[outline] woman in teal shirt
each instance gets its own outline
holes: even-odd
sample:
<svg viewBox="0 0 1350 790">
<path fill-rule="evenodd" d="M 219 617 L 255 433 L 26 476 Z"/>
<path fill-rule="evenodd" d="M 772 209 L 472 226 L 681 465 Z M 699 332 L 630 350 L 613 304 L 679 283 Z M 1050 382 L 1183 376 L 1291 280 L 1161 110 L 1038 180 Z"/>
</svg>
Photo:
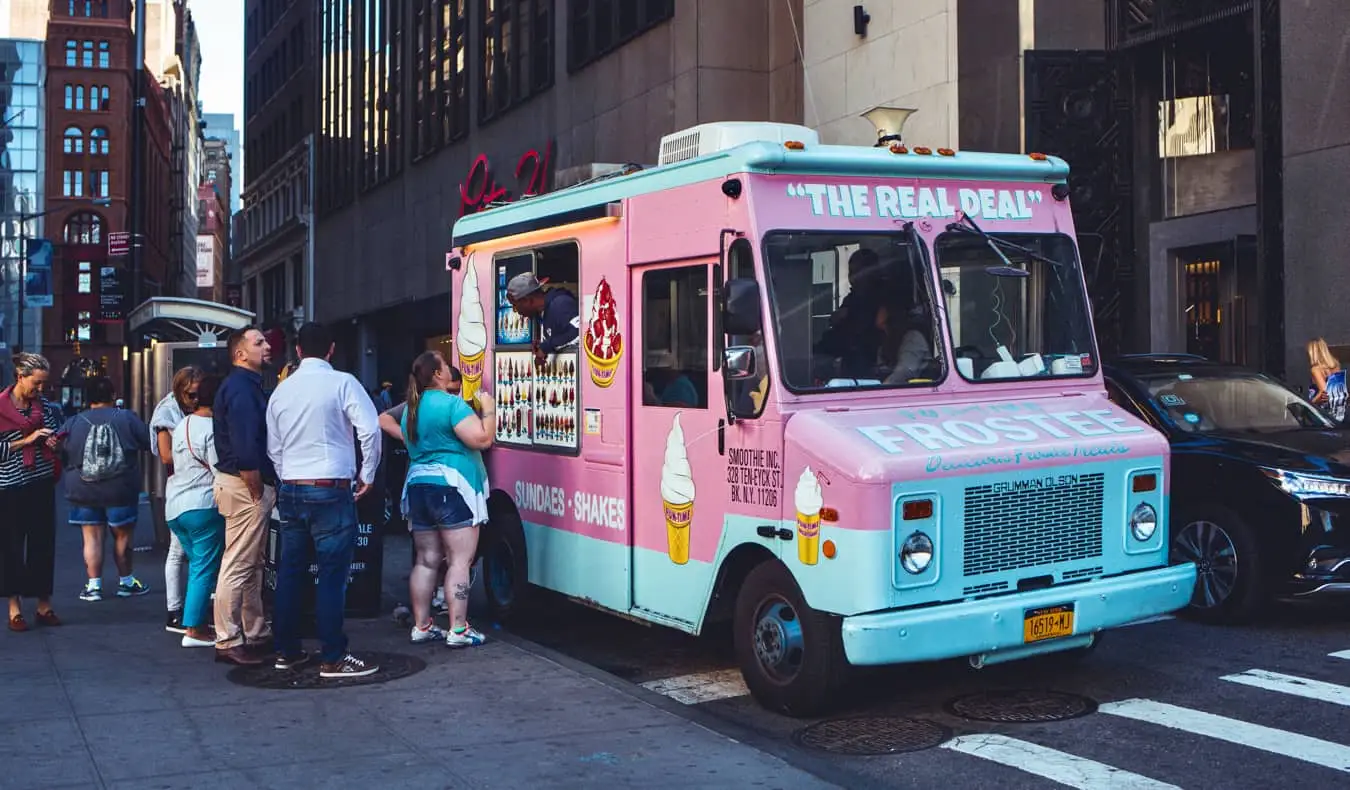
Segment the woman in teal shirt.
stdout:
<svg viewBox="0 0 1350 790">
<path fill-rule="evenodd" d="M 443 638 L 449 647 L 480 646 L 486 638 L 466 622 L 471 568 L 476 552 L 480 525 L 487 522 L 487 475 L 480 453 L 493 445 L 496 429 L 496 405 L 490 394 L 478 393 L 481 415 L 460 397 L 447 392 L 456 376 L 439 352 L 429 351 L 415 359 L 409 381 L 407 408 L 400 423 L 410 461 L 402 501 L 418 555 L 409 579 L 414 621 L 410 640 L 417 644 Z M 450 605 L 450 632 L 443 632 L 432 623 L 431 603 L 442 559 L 449 559 L 444 585 Z"/>
</svg>

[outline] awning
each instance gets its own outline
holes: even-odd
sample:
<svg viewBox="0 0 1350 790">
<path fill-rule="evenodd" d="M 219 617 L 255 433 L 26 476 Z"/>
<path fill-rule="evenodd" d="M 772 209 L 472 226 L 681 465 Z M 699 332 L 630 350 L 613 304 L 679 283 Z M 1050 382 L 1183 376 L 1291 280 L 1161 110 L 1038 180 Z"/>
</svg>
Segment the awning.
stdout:
<svg viewBox="0 0 1350 790">
<path fill-rule="evenodd" d="M 161 342 L 199 342 L 209 334 L 217 341 L 222 340 L 231 332 L 249 326 L 254 322 L 255 314 L 249 311 L 214 302 L 181 297 L 154 297 L 144 302 L 133 310 L 128 318 L 131 333 L 156 339 Z"/>
</svg>

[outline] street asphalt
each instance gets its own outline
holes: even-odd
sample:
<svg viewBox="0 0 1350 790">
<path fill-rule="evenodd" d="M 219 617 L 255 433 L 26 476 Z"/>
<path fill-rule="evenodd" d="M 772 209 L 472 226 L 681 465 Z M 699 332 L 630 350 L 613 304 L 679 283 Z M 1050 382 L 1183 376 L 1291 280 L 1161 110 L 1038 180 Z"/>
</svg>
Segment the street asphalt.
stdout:
<svg viewBox="0 0 1350 790">
<path fill-rule="evenodd" d="M 958 661 L 862 673 L 828 719 L 803 721 L 768 713 L 750 699 L 736 671 L 724 627 L 697 638 L 609 616 L 553 595 L 538 596 L 526 617 L 504 629 L 478 613 L 476 622 L 492 639 L 485 647 L 457 653 L 438 646 L 412 646 L 390 616 L 347 623 L 354 649 L 386 652 L 427 669 L 383 684 L 344 688 L 265 690 L 234 684 L 206 650 L 184 651 L 163 628 L 162 555 L 137 553 L 140 571 L 156 590 L 142 599 L 80 603 L 79 538 L 66 527 L 58 549 L 57 609 L 67 625 L 0 637 L 0 755 L 6 759 L 1 788 L 90 787 L 722 787 L 995 788 L 1267 788 L 1291 782 L 1314 788 L 1350 787 L 1350 614 L 1342 603 L 1281 605 L 1252 626 L 1221 629 L 1168 618 L 1112 631 L 1093 654 L 1077 666 L 1022 662 L 975 670 Z M 406 597 L 407 538 L 386 537 L 384 586 L 387 612 Z"/>
</svg>

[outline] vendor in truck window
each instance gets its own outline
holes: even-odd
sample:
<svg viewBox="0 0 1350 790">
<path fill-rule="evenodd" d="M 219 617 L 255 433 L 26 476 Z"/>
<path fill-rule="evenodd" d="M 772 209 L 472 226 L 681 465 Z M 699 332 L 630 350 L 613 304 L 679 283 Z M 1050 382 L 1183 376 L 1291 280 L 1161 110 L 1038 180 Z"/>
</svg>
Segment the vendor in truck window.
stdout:
<svg viewBox="0 0 1350 790">
<path fill-rule="evenodd" d="M 851 289 L 830 315 L 828 328 L 817 344 L 816 353 L 838 358 L 838 376 L 854 379 L 868 378 L 873 374 L 880 343 L 877 327 L 880 312 L 883 308 L 883 294 L 879 286 L 881 266 L 877 254 L 870 249 L 862 248 L 852 253 L 848 260 L 847 278 Z"/>
<path fill-rule="evenodd" d="M 510 280 L 507 286 L 507 298 L 515 312 L 525 318 L 537 321 L 540 330 L 533 343 L 536 363 L 542 365 L 550 354 L 576 346 L 579 336 L 579 308 L 575 298 L 567 289 L 555 287 L 545 291 L 533 272 L 523 272 Z"/>
</svg>

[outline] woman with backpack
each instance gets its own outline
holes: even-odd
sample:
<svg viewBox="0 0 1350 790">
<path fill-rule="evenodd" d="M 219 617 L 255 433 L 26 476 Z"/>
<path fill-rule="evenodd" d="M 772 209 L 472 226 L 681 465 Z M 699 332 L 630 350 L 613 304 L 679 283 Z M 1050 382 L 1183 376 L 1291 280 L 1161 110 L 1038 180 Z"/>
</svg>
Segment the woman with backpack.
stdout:
<svg viewBox="0 0 1350 790">
<path fill-rule="evenodd" d="M 58 432 L 61 420 L 59 407 L 41 395 L 49 375 L 49 362 L 40 355 L 22 352 L 13 358 L 17 382 L 0 393 L 0 515 L 0 593 L 9 598 L 9 630 L 19 632 L 30 630 L 21 610 L 22 597 L 37 598 L 36 623 L 55 627 L 62 623 L 51 607 L 55 559 L 55 482 L 60 473 Z"/>
<path fill-rule="evenodd" d="M 80 595 L 81 601 L 102 601 L 102 581 L 104 530 L 111 529 L 114 539 L 114 556 L 120 579 L 116 595 L 123 598 L 144 595 L 150 588 L 133 574 L 131 541 L 138 518 L 141 481 L 139 454 L 151 451 L 148 427 L 133 411 L 115 408 L 115 393 L 111 379 L 102 376 L 91 379 L 85 391 L 91 408 L 69 421 L 66 427 L 68 434 L 63 447 L 65 466 L 70 472 L 66 477 L 66 493 L 70 508 L 70 524 L 83 528 L 84 556 L 88 579 Z"/>
<path fill-rule="evenodd" d="M 214 495 L 214 469 L 217 458 L 215 447 L 213 411 L 215 396 L 222 379 L 215 375 L 207 375 L 194 387 L 195 407 L 173 430 L 171 436 L 174 474 L 170 477 L 166 489 L 165 516 L 169 528 L 181 544 L 188 559 L 188 580 L 181 622 L 185 630 L 181 642 L 183 648 L 215 648 L 215 635 L 211 627 L 214 615 L 210 597 L 216 587 L 225 541 L 225 523 L 216 506 Z"/>
</svg>

